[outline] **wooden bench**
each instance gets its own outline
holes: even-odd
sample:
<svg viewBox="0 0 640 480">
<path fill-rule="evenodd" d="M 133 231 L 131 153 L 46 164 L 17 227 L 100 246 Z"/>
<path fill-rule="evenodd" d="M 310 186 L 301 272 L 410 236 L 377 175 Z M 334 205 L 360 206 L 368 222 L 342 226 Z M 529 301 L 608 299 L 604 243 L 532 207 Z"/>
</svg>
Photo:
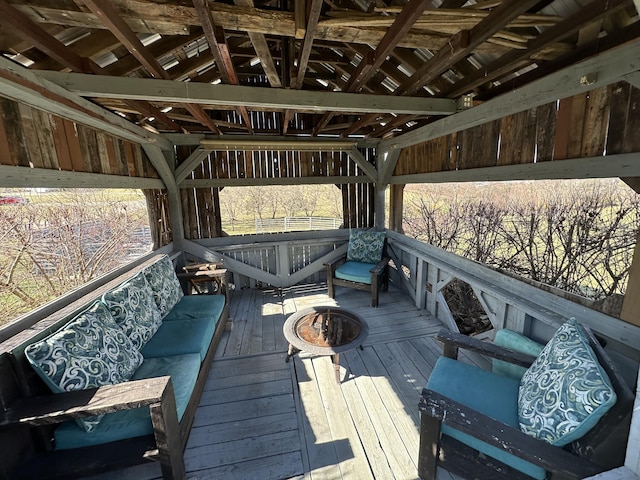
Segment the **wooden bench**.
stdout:
<svg viewBox="0 0 640 480">
<path fill-rule="evenodd" d="M 99 286 L 28 328 L 0 344 L 0 446 L 2 458 L 0 465 L 0 479 L 27 478 L 75 478 L 150 461 L 159 461 L 165 479 L 182 479 L 185 475 L 183 455 L 196 411 L 217 347 L 223 334 L 228 314 L 228 301 L 216 325 L 214 333 L 197 376 L 196 383 L 181 421 L 177 418 L 175 397 L 171 377 L 159 377 L 67 393 L 52 393 L 29 365 L 24 355 L 25 346 L 50 335 L 106 292 L 132 277 L 157 260 L 158 256 L 153 256 L 125 273 Z M 140 407 L 149 407 L 154 434 L 94 446 L 65 450 L 54 450 L 52 438 L 55 425 L 68 420 Z"/>
</svg>

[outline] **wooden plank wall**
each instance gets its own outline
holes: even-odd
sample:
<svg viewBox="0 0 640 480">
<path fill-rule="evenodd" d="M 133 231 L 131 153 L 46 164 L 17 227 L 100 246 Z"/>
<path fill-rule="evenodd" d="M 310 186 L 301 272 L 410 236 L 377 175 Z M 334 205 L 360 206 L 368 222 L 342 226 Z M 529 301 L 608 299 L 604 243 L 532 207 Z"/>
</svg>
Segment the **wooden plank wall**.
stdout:
<svg viewBox="0 0 640 480">
<path fill-rule="evenodd" d="M 0 165 L 17 166 L 137 177 L 160 178 L 140 146 L 105 133 L 7 99 L 0 98 Z"/>
<path fill-rule="evenodd" d="M 211 178 L 218 179 L 273 178 L 284 178 L 330 176 L 365 176 L 364 172 L 351 160 L 346 152 L 317 152 L 261 151 L 213 151 L 205 162 L 210 164 Z M 187 157 L 178 157 L 183 159 Z"/>
<path fill-rule="evenodd" d="M 171 227 L 168 198 L 166 190 L 153 189 L 149 190 L 143 190 L 146 199 L 148 216 L 150 220 L 149 222 L 150 232 L 153 243 L 153 250 L 157 249 L 172 243 L 173 239 L 173 233 Z"/>
<path fill-rule="evenodd" d="M 191 175 L 189 179 L 262 179 L 345 176 L 362 176 L 365 180 L 365 174 L 345 152 L 234 151 L 212 151 Z M 214 238 L 222 235 L 221 216 L 219 210 L 219 188 L 181 189 L 185 235 L 187 239 Z M 374 205 L 375 197 L 372 183 L 339 185 L 342 191 L 344 219 L 343 226 L 347 228 L 369 228 L 374 225 L 375 217 Z M 179 146 L 177 150 L 178 164 L 186 159 L 196 147 L 192 146 Z M 375 151 L 370 149 L 363 152 L 364 157 L 373 164 Z"/>
<path fill-rule="evenodd" d="M 539 162 L 613 154 L 640 152 L 640 137 L 637 133 L 640 126 L 640 91 L 624 81 L 522 112 L 507 116 L 500 119 L 403 149 L 393 175 L 402 175 Z"/>
</svg>

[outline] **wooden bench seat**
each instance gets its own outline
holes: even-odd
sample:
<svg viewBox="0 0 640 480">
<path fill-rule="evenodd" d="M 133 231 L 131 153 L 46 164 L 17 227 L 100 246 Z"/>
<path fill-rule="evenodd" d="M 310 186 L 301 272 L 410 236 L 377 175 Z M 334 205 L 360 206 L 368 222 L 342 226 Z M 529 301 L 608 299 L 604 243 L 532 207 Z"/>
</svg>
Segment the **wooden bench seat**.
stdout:
<svg viewBox="0 0 640 480">
<path fill-rule="evenodd" d="M 0 478 L 8 479 L 25 478 L 75 478 L 150 461 L 159 461 L 164 479 L 185 478 L 183 454 L 193 422 L 194 415 L 228 316 L 228 301 L 220 313 L 209 346 L 199 355 L 204 357 L 200 365 L 195 383 L 181 420 L 178 421 L 174 385 L 169 376 L 127 381 L 121 384 L 63 393 L 52 393 L 27 362 L 24 353 L 26 346 L 50 335 L 106 292 L 128 280 L 159 259 L 154 256 L 125 273 L 97 287 L 88 294 L 83 295 L 31 327 L 0 344 L 0 444 L 2 459 L 0 463 Z M 149 408 L 153 433 L 97 445 L 61 450 L 54 448 L 53 433 L 58 424 L 75 419 L 139 408 Z"/>
</svg>

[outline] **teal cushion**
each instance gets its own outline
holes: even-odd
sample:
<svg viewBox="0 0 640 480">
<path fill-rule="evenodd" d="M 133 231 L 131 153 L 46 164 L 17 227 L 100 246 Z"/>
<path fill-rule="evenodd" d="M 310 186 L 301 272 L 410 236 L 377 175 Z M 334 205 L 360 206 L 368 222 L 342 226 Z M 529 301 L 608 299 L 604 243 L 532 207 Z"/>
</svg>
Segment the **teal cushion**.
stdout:
<svg viewBox="0 0 640 480">
<path fill-rule="evenodd" d="M 474 366 L 445 357 L 440 357 L 429 378 L 427 388 L 454 400 L 514 428 L 518 428 L 518 418 L 517 405 L 519 382 L 517 380 L 480 369 Z M 544 469 L 512 455 L 501 449 L 481 441 L 467 434 L 454 429 L 443 423 L 442 433 L 451 437 L 536 479 L 544 479 L 546 475 Z"/>
<path fill-rule="evenodd" d="M 82 430 L 73 422 L 65 422 L 55 429 L 55 450 L 61 450 L 103 444 L 119 440 L 152 434 L 153 432 L 148 406 L 135 409 L 122 411 L 105 415 L 102 421 L 94 431 L 89 433 Z M 200 365 L 200 357 L 197 353 L 177 356 L 149 359 L 145 359 L 144 363 L 136 372 L 132 380 L 170 375 L 173 383 L 176 400 L 178 419 L 182 419 L 195 385 Z"/>
<path fill-rule="evenodd" d="M 535 361 L 521 378 L 518 405 L 518 412 L 521 431 L 557 446 L 562 446 L 580 438 L 598 423 L 600 418 L 615 404 L 617 397 L 608 377 L 600 365 L 596 356 L 582 330 L 573 318 L 560 327 Z"/>
<path fill-rule="evenodd" d="M 371 263 L 364 263 L 353 261 L 347 261 L 335 270 L 335 278 L 368 284 L 371 284 L 371 275 L 370 270 L 376 265 Z"/>
<path fill-rule="evenodd" d="M 536 357 L 540 354 L 544 347 L 544 345 L 534 341 L 529 338 L 508 329 L 502 329 L 497 331 L 493 343 L 503 347 Z M 493 367 L 492 370 L 495 373 L 511 377 L 519 380 L 527 369 L 523 367 L 501 360 L 493 359 L 492 362 Z"/>
<path fill-rule="evenodd" d="M 161 325 L 162 321 L 160 314 L 153 297 L 153 293 L 145 278 L 144 274 L 140 272 L 135 276 L 104 294 L 102 300 L 107 306 L 116 322 L 130 339 L 136 348 L 141 349 L 151 338 Z"/>
<path fill-rule="evenodd" d="M 376 264 L 381 260 L 386 233 L 385 232 L 365 231 L 352 230 L 350 233 L 347 255 L 347 260 L 351 261 Z"/>
<path fill-rule="evenodd" d="M 193 318 L 212 318 L 217 322 L 221 315 L 225 306 L 225 295 L 186 295 L 179 300 L 163 320 L 163 322 Z"/>
<path fill-rule="evenodd" d="M 115 322 L 106 306 L 96 301 L 91 307 L 78 315 L 58 331 L 40 341 L 26 347 L 25 356 L 36 372 L 55 393 L 96 387 L 124 382 L 133 376 L 143 360 L 142 356 L 123 331 Z M 93 431 L 99 424 L 101 416 L 78 419 L 78 424 L 88 432 Z"/>
<path fill-rule="evenodd" d="M 174 270 L 171 260 L 164 254 L 160 259 L 144 269 L 144 275 L 152 290 L 155 301 L 161 316 L 163 318 L 183 296 L 183 292 Z"/>
<path fill-rule="evenodd" d="M 217 319 L 205 318 L 188 319 L 171 321 L 165 321 L 153 337 L 145 346 L 141 352 L 145 359 L 190 353 L 199 353 L 202 362 L 206 355 L 215 330 Z"/>
</svg>

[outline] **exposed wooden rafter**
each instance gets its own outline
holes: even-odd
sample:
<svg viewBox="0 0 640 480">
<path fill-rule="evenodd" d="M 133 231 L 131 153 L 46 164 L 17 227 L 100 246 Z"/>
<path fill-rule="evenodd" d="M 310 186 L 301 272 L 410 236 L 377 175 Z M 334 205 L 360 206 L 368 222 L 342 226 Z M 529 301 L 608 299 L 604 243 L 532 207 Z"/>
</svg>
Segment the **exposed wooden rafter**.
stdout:
<svg viewBox="0 0 640 480">
<path fill-rule="evenodd" d="M 504 0 L 495 9 L 474 27 L 470 30 L 462 30 L 451 37 L 447 45 L 439 50 L 430 60 L 426 62 L 402 85 L 393 93 L 397 95 L 411 95 L 417 93 L 422 87 L 435 79 L 452 66 L 461 60 L 473 51 L 483 42 L 492 36 L 520 14 L 528 10 L 539 2 L 539 0 Z M 343 136 L 356 132 L 363 126 L 376 119 L 371 116 L 366 116 L 357 122 L 350 128 L 343 132 Z"/>
<path fill-rule="evenodd" d="M 432 0 L 410 0 L 404 7 L 393 23 L 389 28 L 373 53 L 364 56 L 350 77 L 346 87 L 346 91 L 351 92 L 357 92 L 366 84 L 381 66 L 388 56 L 412 27 L 416 20 L 421 16 L 423 11 L 431 4 Z M 314 131 L 315 135 L 324 128 L 333 116 L 333 113 L 326 113 L 319 122 Z"/>
<path fill-rule="evenodd" d="M 264 34 L 253 32 L 248 32 L 248 35 L 253 45 L 253 46 L 271 86 L 275 88 L 279 88 L 283 86 L 278 73 L 275 63 L 265 36 Z M 254 7 L 254 3 L 253 0 L 234 0 L 235 5 L 250 7 Z"/>
<path fill-rule="evenodd" d="M 204 33 L 221 75 L 224 82 L 233 85 L 238 85 L 239 82 L 226 40 L 223 28 L 215 25 L 207 0 L 193 0 L 194 5 L 201 22 Z M 238 110 L 249 132 L 253 133 L 251 120 L 248 111 L 245 106 L 239 106 Z"/>
<path fill-rule="evenodd" d="M 297 73 L 295 86 L 297 89 L 301 89 L 303 84 L 305 75 L 307 68 L 318 23 L 323 2 L 323 0 L 310 0 L 311 4 L 309 10 L 303 43 L 298 58 Z"/>
<path fill-rule="evenodd" d="M 162 67 L 157 60 L 142 43 L 128 25 L 120 16 L 118 12 L 110 2 L 97 2 L 94 0 L 83 0 L 87 7 L 91 9 L 94 13 L 120 41 L 129 51 L 145 68 L 152 75 L 157 78 L 171 79 L 169 75 Z M 211 119 L 200 106 L 189 104 L 184 104 L 183 107 L 187 110 L 205 126 L 215 133 L 219 133 L 219 131 Z"/>
<path fill-rule="evenodd" d="M 483 84 L 491 81 L 513 71 L 534 55 L 552 43 L 561 41 L 569 36 L 574 34 L 586 25 L 628 5 L 628 0 L 594 0 L 584 9 L 580 10 L 573 15 L 542 32 L 539 36 L 527 42 L 527 50 L 515 50 L 498 58 L 483 68 L 479 69 L 472 75 L 467 76 L 446 91 L 441 95 L 457 97 Z"/>
<path fill-rule="evenodd" d="M 96 73 L 104 75 L 108 73 L 89 59 L 81 57 L 62 43 L 4 0 L 0 0 L 0 14 L 4 22 L 9 22 L 18 27 L 17 32 L 39 49 L 47 53 L 58 62 L 74 72 Z M 155 116 L 158 120 L 176 131 L 181 131 L 181 127 L 153 105 L 143 102 L 133 100 L 129 102 L 132 107 L 150 116 Z"/>
</svg>

